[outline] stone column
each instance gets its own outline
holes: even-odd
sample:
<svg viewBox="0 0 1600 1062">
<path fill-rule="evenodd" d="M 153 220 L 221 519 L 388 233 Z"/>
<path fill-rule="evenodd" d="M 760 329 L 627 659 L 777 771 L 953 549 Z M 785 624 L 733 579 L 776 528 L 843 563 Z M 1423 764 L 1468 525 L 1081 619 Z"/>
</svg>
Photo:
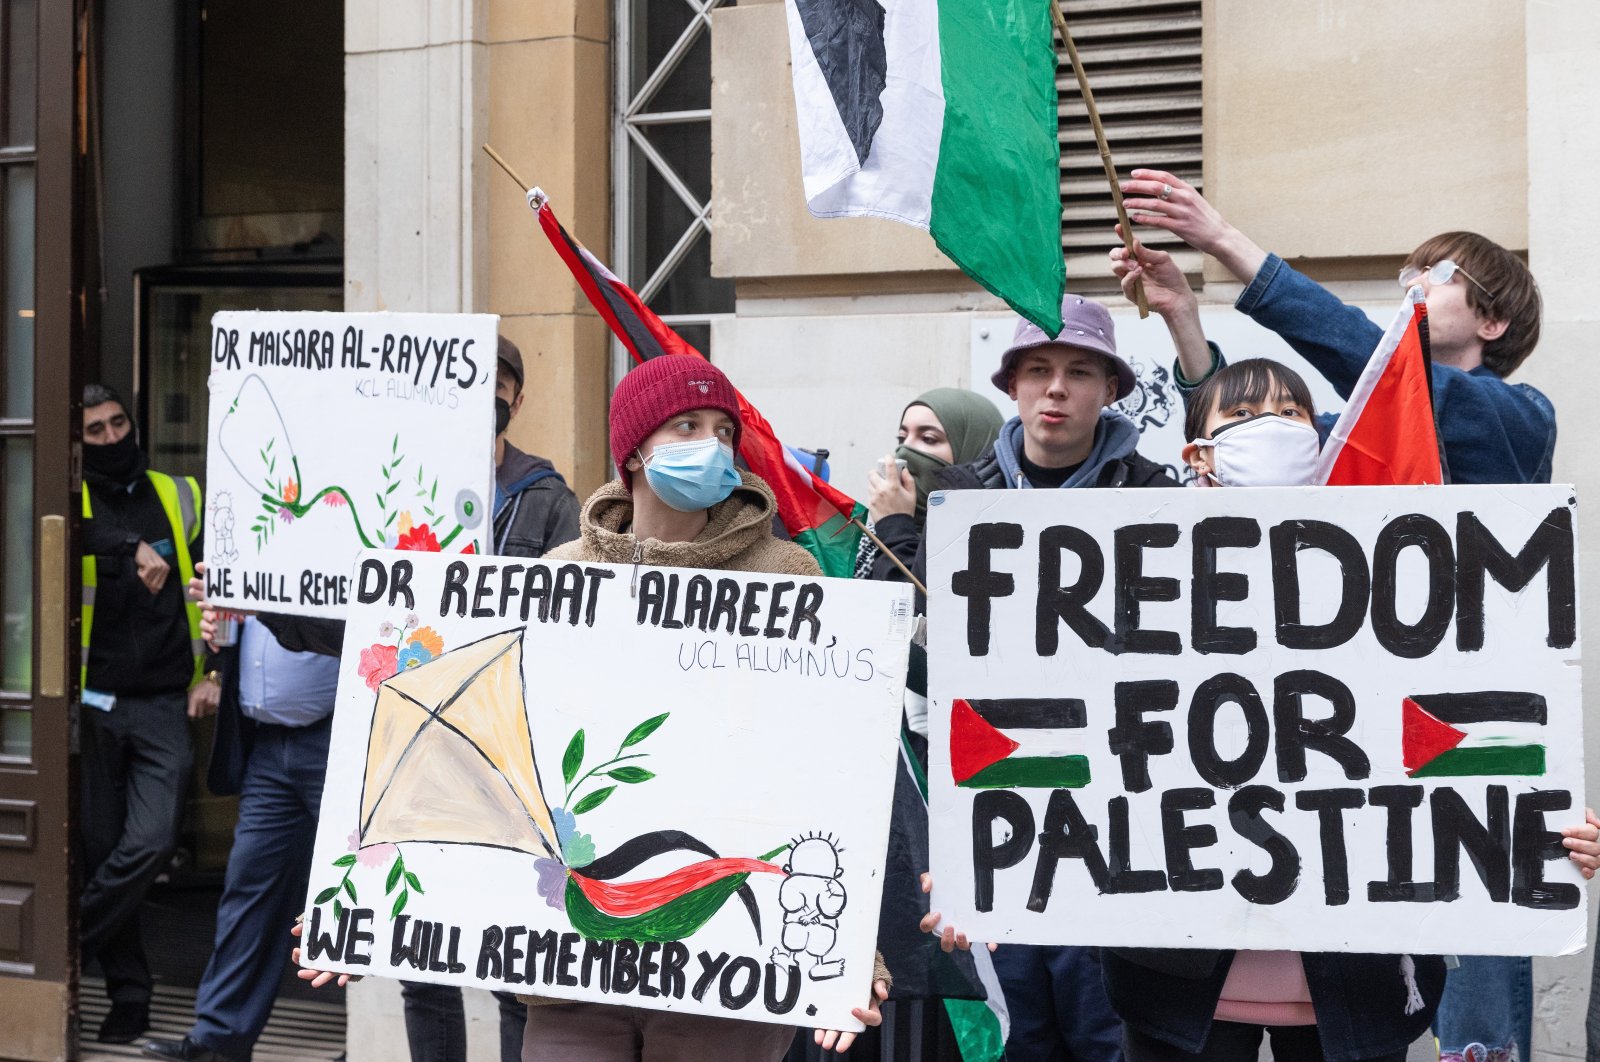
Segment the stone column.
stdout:
<svg viewBox="0 0 1600 1062">
<path fill-rule="evenodd" d="M 607 331 L 545 240 L 517 188 L 480 149 L 491 142 L 526 179 L 545 188 L 568 230 L 607 259 L 610 235 L 610 5 L 595 0 L 346 0 L 346 309 L 499 313 L 503 332 L 524 350 L 528 396 L 509 434 L 517 446 L 551 458 L 581 496 L 606 479 L 605 411 L 609 388 Z"/>
<path fill-rule="evenodd" d="M 568 230 L 606 259 L 610 251 L 610 7 L 606 0 L 345 0 L 346 104 L 345 307 L 353 311 L 490 312 L 502 315 L 501 330 L 523 349 L 528 396 L 509 434 L 518 447 L 550 458 L 581 497 L 605 480 L 609 466 L 606 438 L 610 335 L 544 237 L 520 192 L 480 148 L 491 142 L 528 180 L 544 187 Z M 347 999 L 349 1062 L 380 1062 L 408 1056 L 398 982 L 374 978 L 350 988 Z M 498 1011 L 487 992 L 465 992 L 471 1060 L 498 1060 Z"/>
<path fill-rule="evenodd" d="M 605 260 L 610 259 L 611 4 L 598 0 L 487 0 L 484 30 L 488 93 L 483 125 L 486 138 L 526 180 L 544 189 L 567 231 Z M 508 437 L 520 448 L 550 458 L 582 499 L 607 478 L 610 469 L 606 424 L 609 377 L 610 334 L 541 232 L 519 189 L 475 146 L 475 164 L 487 179 L 484 267 L 487 280 L 477 307 L 502 315 L 502 331 L 522 349 L 527 377 L 526 399 Z"/>
<path fill-rule="evenodd" d="M 1595 233 L 1600 231 L 1600 204 L 1580 190 L 1600 165 L 1600 125 L 1579 118 L 1600 102 L 1600 6 L 1581 4 L 1551 4 L 1531 0 L 1526 5 L 1526 41 L 1529 264 L 1541 288 L 1544 305 L 1540 344 L 1512 381 L 1532 383 L 1552 399 L 1559 419 L 1553 481 L 1574 484 L 1579 501 L 1580 584 L 1592 588 L 1600 577 L 1600 524 L 1595 517 L 1595 503 L 1600 500 L 1600 471 L 1594 459 L 1600 439 L 1591 408 L 1600 377 L 1594 358 L 1600 343 L 1600 315 L 1596 311 L 1596 292 L 1600 290 L 1600 268 L 1589 248 Z M 1585 1018 L 1594 959 L 1594 924 L 1591 916 L 1589 949 L 1576 956 L 1535 960 L 1534 1058 L 1584 1058 L 1586 1046 Z M 1584 742 L 1587 763 L 1600 762 L 1600 727 L 1590 723 Z M 1580 624 L 1593 632 L 1600 620 L 1595 593 L 1583 600 Z M 1600 700 L 1591 681 L 1585 694 L 1586 718 L 1596 720 Z"/>
</svg>

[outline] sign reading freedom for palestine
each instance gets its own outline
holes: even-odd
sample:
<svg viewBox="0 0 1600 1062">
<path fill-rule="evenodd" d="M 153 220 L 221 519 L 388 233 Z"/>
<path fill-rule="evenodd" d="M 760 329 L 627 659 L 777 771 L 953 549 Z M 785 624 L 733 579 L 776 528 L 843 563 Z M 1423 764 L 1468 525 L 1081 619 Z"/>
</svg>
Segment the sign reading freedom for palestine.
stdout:
<svg viewBox="0 0 1600 1062">
<path fill-rule="evenodd" d="M 1583 947 L 1587 917 L 1581 880 L 1558 831 L 1584 821 L 1574 498 L 1570 486 L 1441 487 L 955 492 L 934 496 L 928 519 L 931 857 L 937 910 L 977 941 L 1404 953 L 1567 954 Z"/>
</svg>

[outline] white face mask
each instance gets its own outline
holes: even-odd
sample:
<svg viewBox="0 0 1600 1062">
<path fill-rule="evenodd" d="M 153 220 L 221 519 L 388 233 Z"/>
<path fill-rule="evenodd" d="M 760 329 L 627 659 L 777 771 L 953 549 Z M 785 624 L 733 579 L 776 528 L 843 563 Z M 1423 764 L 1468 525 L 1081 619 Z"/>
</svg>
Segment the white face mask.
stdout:
<svg viewBox="0 0 1600 1062">
<path fill-rule="evenodd" d="M 1291 420 L 1277 414 L 1267 413 L 1226 425 L 1216 431 L 1212 439 L 1195 439 L 1194 445 L 1212 449 L 1210 478 L 1218 485 L 1233 487 L 1307 485 L 1313 483 L 1321 442 L 1316 429 L 1308 422 Z"/>
</svg>

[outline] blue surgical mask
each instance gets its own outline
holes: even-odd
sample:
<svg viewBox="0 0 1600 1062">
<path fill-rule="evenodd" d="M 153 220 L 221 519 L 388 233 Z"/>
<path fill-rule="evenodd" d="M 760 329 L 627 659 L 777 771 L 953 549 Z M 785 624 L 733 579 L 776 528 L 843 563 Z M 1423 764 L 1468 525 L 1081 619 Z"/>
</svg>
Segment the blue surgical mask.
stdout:
<svg viewBox="0 0 1600 1062">
<path fill-rule="evenodd" d="M 705 510 L 726 499 L 742 481 L 734 465 L 732 448 L 714 437 L 699 440 L 658 445 L 644 464 L 644 471 L 649 485 L 656 495 L 671 508 L 684 513 Z"/>
</svg>

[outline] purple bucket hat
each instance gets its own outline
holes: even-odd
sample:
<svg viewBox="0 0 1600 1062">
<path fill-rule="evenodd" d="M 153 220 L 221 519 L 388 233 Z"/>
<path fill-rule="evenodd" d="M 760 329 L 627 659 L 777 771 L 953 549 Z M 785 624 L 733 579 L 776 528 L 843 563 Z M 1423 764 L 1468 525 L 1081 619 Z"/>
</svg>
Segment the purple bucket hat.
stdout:
<svg viewBox="0 0 1600 1062">
<path fill-rule="evenodd" d="M 1056 337 L 1050 337 L 1042 329 L 1025 319 L 1018 319 L 1011 346 L 1003 353 L 999 366 L 990 378 L 993 385 L 1002 391 L 1009 391 L 1010 379 L 1020 353 L 1029 349 L 1047 346 L 1061 346 L 1086 350 L 1104 355 L 1111 363 L 1117 379 L 1116 400 L 1120 401 L 1135 390 L 1136 376 L 1130 365 L 1117 354 L 1113 320 L 1106 308 L 1098 303 L 1068 294 L 1062 305 L 1063 329 Z"/>
</svg>

